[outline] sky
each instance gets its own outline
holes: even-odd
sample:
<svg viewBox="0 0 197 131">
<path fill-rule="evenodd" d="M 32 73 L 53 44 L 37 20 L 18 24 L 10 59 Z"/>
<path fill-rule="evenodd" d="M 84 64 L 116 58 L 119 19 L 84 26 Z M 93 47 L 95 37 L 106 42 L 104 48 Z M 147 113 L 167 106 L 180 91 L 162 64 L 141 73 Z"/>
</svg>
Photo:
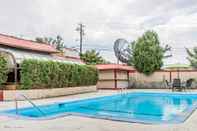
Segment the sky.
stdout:
<svg viewBox="0 0 197 131">
<path fill-rule="evenodd" d="M 158 33 L 162 47 L 166 44 L 170 45 L 172 49 L 171 53 L 173 57 L 165 59 L 165 64 L 180 63 L 188 63 L 187 58 L 186 60 L 187 54 L 185 48 L 193 49 L 191 48 L 197 45 L 197 0 L 1 0 L 0 9 L 0 33 L 12 35 L 24 38 L 31 39 L 38 37 L 46 36 L 53 37 L 60 34 L 63 38 L 67 47 L 76 47 L 80 44 L 78 40 L 79 35 L 75 30 L 79 22 L 85 24 L 84 50 L 91 49 L 95 49 L 100 52 L 102 56 L 109 61 L 116 62 L 116 59 L 113 52 L 113 45 L 115 40 L 119 38 L 123 38 L 130 42 L 137 39 L 140 36 L 147 30 L 153 30 Z"/>
</svg>

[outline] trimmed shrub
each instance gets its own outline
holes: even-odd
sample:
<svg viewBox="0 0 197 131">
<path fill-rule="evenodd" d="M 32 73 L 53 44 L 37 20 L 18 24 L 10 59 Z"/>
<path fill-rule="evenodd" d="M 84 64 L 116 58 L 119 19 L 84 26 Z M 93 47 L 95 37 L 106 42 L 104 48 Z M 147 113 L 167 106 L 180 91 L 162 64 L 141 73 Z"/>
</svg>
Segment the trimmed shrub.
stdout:
<svg viewBox="0 0 197 131">
<path fill-rule="evenodd" d="M 0 85 L 1 85 L 7 81 L 7 78 L 8 68 L 6 59 L 2 56 L 0 56 Z"/>
<path fill-rule="evenodd" d="M 85 65 L 71 64 L 57 62 L 49 61 L 28 60 L 24 60 L 22 64 L 21 65 L 21 84 L 20 89 L 44 88 L 57 88 L 68 87 L 81 86 L 94 85 L 97 83 L 98 77 L 98 73 L 96 68 L 92 66 Z"/>
</svg>

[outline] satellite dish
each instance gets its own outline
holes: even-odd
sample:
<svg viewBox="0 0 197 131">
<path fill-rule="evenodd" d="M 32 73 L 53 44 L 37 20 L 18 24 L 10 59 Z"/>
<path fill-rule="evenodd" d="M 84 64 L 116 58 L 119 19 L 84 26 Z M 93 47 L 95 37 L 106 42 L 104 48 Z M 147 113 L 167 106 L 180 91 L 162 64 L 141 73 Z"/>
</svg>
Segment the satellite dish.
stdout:
<svg viewBox="0 0 197 131">
<path fill-rule="evenodd" d="M 119 61 L 121 61 L 123 63 L 128 63 L 129 59 L 129 58 L 132 54 L 132 50 L 129 46 L 129 42 L 127 40 L 123 39 L 117 39 L 114 43 L 114 49 L 115 55 Z"/>
</svg>

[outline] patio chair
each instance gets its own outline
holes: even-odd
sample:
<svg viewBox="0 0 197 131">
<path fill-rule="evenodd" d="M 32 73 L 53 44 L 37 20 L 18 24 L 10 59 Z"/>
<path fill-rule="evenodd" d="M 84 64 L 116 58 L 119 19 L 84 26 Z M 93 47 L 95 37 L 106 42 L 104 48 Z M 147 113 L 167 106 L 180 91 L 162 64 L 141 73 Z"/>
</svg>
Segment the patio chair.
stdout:
<svg viewBox="0 0 197 131">
<path fill-rule="evenodd" d="M 184 85 L 181 87 L 185 90 L 184 91 L 187 89 L 191 88 L 193 81 L 193 79 L 188 79 L 185 84 L 186 85 Z"/>
<path fill-rule="evenodd" d="M 165 81 L 165 86 L 169 89 L 173 88 L 172 87 L 172 84 L 166 80 Z"/>
<path fill-rule="evenodd" d="M 182 91 L 181 80 L 177 78 L 175 79 L 173 79 L 172 87 L 172 91 L 176 91 L 174 90 L 178 89 L 178 91 Z"/>
</svg>

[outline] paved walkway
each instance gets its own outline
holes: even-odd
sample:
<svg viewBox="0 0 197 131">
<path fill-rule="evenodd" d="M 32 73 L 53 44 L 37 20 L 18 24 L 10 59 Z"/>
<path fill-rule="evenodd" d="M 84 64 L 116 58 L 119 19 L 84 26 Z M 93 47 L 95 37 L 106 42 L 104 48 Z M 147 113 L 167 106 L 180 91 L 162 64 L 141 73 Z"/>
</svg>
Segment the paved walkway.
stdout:
<svg viewBox="0 0 197 131">
<path fill-rule="evenodd" d="M 0 116 L 0 131 L 197 131 L 197 112 L 195 111 L 190 117 L 187 121 L 181 124 L 171 124 L 157 125 L 141 124 L 135 123 L 119 122 L 107 120 L 88 118 L 84 117 L 70 116 L 49 120 L 26 120 L 14 118 L 6 116 Z M 66 101 L 88 98 L 98 96 L 110 95 L 118 92 L 116 91 L 99 91 L 99 92 L 83 94 L 54 98 L 38 100 L 33 101 L 37 104 L 44 104 L 62 101 L 68 100 Z M 0 110 L 2 110 L 14 108 L 14 102 L 0 102 Z M 31 106 L 26 102 L 20 101 L 20 107 Z M 168 90 L 158 90 L 155 92 L 160 91 L 164 91 L 166 92 Z M 138 90 L 133 90 L 130 92 L 136 91 L 140 91 Z M 193 92 L 197 92 L 197 91 L 191 91 Z M 149 90 L 147 91 L 151 91 L 153 90 Z"/>
</svg>

